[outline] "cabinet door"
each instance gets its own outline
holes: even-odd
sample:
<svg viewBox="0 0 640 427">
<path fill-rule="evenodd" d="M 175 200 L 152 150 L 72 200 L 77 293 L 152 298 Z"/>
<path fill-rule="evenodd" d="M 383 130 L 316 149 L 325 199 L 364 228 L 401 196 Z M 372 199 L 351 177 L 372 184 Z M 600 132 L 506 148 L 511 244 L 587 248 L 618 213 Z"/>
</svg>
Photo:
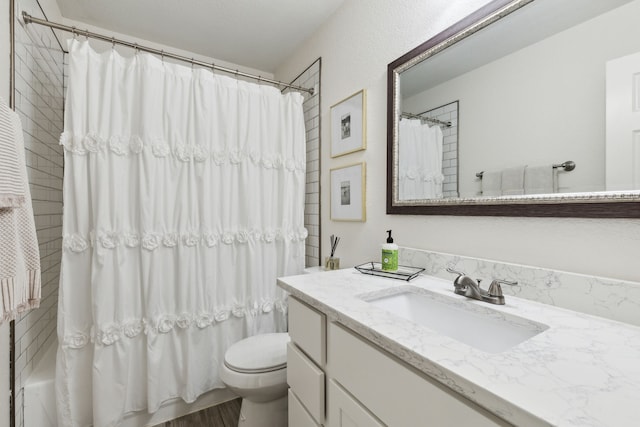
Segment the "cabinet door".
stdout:
<svg viewBox="0 0 640 427">
<path fill-rule="evenodd" d="M 345 391 L 335 381 L 331 380 L 329 382 L 328 398 L 329 422 L 328 427 L 385 427 L 376 417 L 371 414 Z"/>
<path fill-rule="evenodd" d="M 328 351 L 328 370 L 332 379 L 336 381 L 385 424 L 396 427 L 431 425 L 441 427 L 458 427 L 462 426 L 485 427 L 501 427 L 510 425 L 474 403 L 384 352 L 379 348 L 341 326 L 331 322 L 329 326 Z"/>
<path fill-rule="evenodd" d="M 319 426 L 307 411 L 291 389 L 289 389 L 288 394 L 288 425 L 291 427 L 319 427 Z"/>
</svg>

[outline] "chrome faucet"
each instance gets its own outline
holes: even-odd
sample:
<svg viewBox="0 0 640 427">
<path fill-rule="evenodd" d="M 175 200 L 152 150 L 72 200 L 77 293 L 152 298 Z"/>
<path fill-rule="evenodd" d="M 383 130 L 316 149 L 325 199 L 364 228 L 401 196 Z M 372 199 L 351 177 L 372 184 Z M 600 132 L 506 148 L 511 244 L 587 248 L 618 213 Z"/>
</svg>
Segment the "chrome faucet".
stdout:
<svg viewBox="0 0 640 427">
<path fill-rule="evenodd" d="M 485 290 L 480 287 L 480 280 L 477 281 L 471 278 L 464 273 L 455 270 L 449 267 L 446 268 L 448 272 L 459 275 L 454 280 L 454 293 L 478 300 L 494 304 L 504 305 L 505 301 L 500 284 L 515 285 L 518 283 L 498 279 L 494 279 L 491 283 L 488 290 Z"/>
</svg>

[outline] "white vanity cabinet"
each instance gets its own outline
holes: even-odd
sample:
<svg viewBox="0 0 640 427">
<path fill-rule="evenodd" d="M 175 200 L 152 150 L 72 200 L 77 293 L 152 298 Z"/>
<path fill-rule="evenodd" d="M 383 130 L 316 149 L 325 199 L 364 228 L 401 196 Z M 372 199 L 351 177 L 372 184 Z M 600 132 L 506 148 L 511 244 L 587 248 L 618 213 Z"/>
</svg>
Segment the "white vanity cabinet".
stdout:
<svg viewBox="0 0 640 427">
<path fill-rule="evenodd" d="M 288 345 L 287 352 L 287 382 L 290 387 L 288 399 L 289 409 L 289 427 L 311 427 L 323 425 L 325 416 L 325 377 L 324 368 L 326 361 L 326 316 L 307 305 L 290 296 L 288 303 L 288 322 L 291 341 Z"/>
<path fill-rule="evenodd" d="M 419 275 L 411 283 L 344 270 L 278 278 L 278 286 L 290 294 L 290 329 L 293 345 L 291 378 L 293 415 L 300 419 L 290 427 L 318 426 L 331 427 L 378 426 L 402 427 L 409 426 L 508 426 L 595 425 L 604 427 L 639 426 L 640 371 L 636 362 L 640 355 L 640 329 L 637 325 L 630 325 L 510 296 L 506 304 L 493 306 L 454 294 L 451 282 L 427 275 Z M 533 323 L 537 334 L 520 343 L 494 353 L 481 350 L 475 342 L 468 345 L 443 332 L 405 317 L 394 307 L 379 305 L 383 298 L 408 293 L 427 295 L 458 308 L 471 309 L 483 319 L 525 328 L 527 336 Z M 454 312 L 443 319 L 466 332 L 491 340 L 506 338 L 507 333 L 492 327 L 470 328 Z M 608 388 L 598 387 L 593 378 L 607 378 Z M 298 369 L 304 371 L 310 380 L 296 381 Z M 581 404 L 585 391 L 589 390 L 589 405 Z M 571 367 L 578 375 L 567 375 L 566 368 Z M 304 424 L 310 416 L 314 424 Z"/>
<path fill-rule="evenodd" d="M 289 427 L 323 426 L 327 427 L 430 426 L 462 426 L 489 427 L 510 425 L 482 408 L 409 366 L 338 323 L 327 321 L 325 315 L 295 298 L 289 297 L 289 331 L 292 340 L 288 348 L 289 420 Z"/>
<path fill-rule="evenodd" d="M 499 419 L 482 408 L 385 352 L 337 323 L 330 322 L 328 329 L 328 343 L 327 370 L 330 374 L 331 380 L 338 383 L 365 407 L 380 420 L 379 424 L 371 423 L 353 425 L 423 426 L 454 427 L 466 426 L 483 427 L 506 426 L 512 425 Z M 329 396 L 329 420 L 338 419 L 331 404 L 333 399 Z"/>
</svg>

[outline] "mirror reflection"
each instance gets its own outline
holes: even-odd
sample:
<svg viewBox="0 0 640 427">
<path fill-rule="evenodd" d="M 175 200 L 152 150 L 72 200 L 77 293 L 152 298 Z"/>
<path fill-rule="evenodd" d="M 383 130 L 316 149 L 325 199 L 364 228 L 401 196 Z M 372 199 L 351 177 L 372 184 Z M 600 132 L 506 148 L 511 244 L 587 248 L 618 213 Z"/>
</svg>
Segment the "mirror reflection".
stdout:
<svg viewBox="0 0 640 427">
<path fill-rule="evenodd" d="M 640 31 L 637 19 L 640 14 L 640 0 L 534 0 L 501 19 L 415 65 L 411 63 L 398 67 L 399 75 L 395 126 L 396 144 L 394 200 L 401 202 L 433 199 L 490 197 L 631 190 L 640 189 Z"/>
<path fill-rule="evenodd" d="M 457 152 L 458 148 L 457 129 L 458 101 L 417 113 L 404 112 L 400 114 L 398 151 L 399 157 L 399 178 L 398 195 L 400 200 L 427 199 L 450 197 L 458 197 L 457 184 Z"/>
</svg>

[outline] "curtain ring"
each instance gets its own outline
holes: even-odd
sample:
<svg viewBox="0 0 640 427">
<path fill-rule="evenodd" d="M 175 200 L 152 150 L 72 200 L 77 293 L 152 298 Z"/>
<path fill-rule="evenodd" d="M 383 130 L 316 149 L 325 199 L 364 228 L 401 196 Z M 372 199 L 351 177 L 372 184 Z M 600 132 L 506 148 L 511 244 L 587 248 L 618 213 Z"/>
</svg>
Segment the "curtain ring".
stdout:
<svg viewBox="0 0 640 427">
<path fill-rule="evenodd" d="M 77 35 L 76 31 L 76 27 L 74 25 L 72 28 L 72 34 L 75 41 Z"/>
<path fill-rule="evenodd" d="M 112 44 L 112 49 L 115 49 L 115 44 L 116 46 L 115 39 L 114 37 L 113 37 L 111 38 Z"/>
<path fill-rule="evenodd" d="M 191 61 L 191 68 L 194 69 L 194 59 L 192 56 Z"/>
<path fill-rule="evenodd" d="M 88 41 L 89 37 L 89 34 L 88 29 L 84 31 L 84 34 L 87 41 Z"/>
<path fill-rule="evenodd" d="M 164 50 L 161 50 L 161 60 L 164 64 Z"/>
<path fill-rule="evenodd" d="M 139 47 L 138 43 L 135 43 L 134 50 L 135 48 L 135 54 L 138 55 L 139 51 Z"/>
</svg>

